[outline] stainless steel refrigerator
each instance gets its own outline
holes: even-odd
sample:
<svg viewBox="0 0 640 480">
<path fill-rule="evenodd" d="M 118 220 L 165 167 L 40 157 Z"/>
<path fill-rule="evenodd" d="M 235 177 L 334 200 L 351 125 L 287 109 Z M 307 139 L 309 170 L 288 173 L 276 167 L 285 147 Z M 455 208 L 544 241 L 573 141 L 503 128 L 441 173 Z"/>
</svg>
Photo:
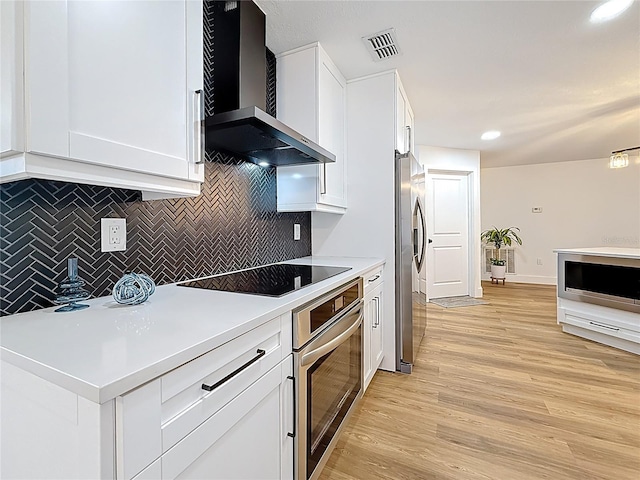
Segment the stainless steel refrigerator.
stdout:
<svg viewBox="0 0 640 480">
<path fill-rule="evenodd" d="M 405 373 L 411 373 L 419 347 L 424 337 L 427 322 L 426 293 L 421 292 L 420 276 L 424 277 L 426 258 L 426 225 L 424 211 L 424 189 L 417 188 L 419 180 L 424 186 L 424 169 L 417 161 L 411 152 L 403 155 L 396 151 L 395 159 L 395 240 L 396 321 L 396 370 Z"/>
</svg>

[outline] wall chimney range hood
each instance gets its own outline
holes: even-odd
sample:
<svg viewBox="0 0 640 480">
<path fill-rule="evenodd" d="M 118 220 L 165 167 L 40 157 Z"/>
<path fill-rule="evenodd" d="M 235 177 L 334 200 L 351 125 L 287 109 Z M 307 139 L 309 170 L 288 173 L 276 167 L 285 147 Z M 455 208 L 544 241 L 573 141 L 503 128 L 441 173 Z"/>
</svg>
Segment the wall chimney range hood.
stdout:
<svg viewBox="0 0 640 480">
<path fill-rule="evenodd" d="M 205 119 L 205 140 L 207 148 L 231 153 L 257 163 L 265 162 L 273 166 L 334 162 L 336 156 L 265 112 L 266 106 L 266 70 L 265 15 L 252 0 L 213 2 L 212 29 L 214 33 L 212 40 L 213 60 L 213 90 L 210 94 L 215 114 Z"/>
</svg>

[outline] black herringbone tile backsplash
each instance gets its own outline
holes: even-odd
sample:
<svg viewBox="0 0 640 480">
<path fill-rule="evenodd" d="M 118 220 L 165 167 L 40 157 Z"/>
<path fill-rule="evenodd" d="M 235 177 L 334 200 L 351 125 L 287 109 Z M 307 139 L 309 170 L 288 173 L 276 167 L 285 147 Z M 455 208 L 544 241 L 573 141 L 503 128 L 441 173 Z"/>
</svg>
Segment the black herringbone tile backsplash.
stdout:
<svg viewBox="0 0 640 480">
<path fill-rule="evenodd" d="M 114 284 L 126 270 L 146 273 L 161 284 L 311 255 L 310 213 L 276 213 L 276 169 L 265 169 L 218 152 L 207 152 L 204 184 L 200 197 L 144 202 L 136 191 L 39 180 L 28 180 L 4 184 L 0 188 L 0 316 L 51 306 L 57 291 L 56 285 L 66 276 L 66 258 L 78 256 L 80 273 L 93 296 L 109 295 Z M 127 250 L 123 252 L 100 253 L 100 218 L 121 217 L 127 220 Z M 275 116 L 275 57 L 267 51 L 267 110 Z M 210 88 L 213 69 L 209 47 L 212 33 L 205 20 L 205 91 Z M 292 241 L 294 223 L 301 223 L 302 237 L 300 241 Z"/>
<path fill-rule="evenodd" d="M 95 296 L 109 295 L 114 284 L 126 270 L 146 273 L 161 284 L 309 255 L 311 248 L 309 213 L 276 213 L 276 169 L 264 169 L 254 164 L 227 157 L 206 165 L 202 194 L 194 198 L 144 202 L 139 199 L 139 192 L 51 181 L 27 180 L 5 184 L 0 187 L 0 313 L 4 315 L 50 306 L 57 290 L 56 286 L 66 275 L 66 258 L 73 256 L 78 257 L 81 277 L 88 283 L 87 289 Z M 123 252 L 100 253 L 100 220 L 103 216 L 127 218 L 127 250 Z M 301 223 L 303 236 L 300 241 L 292 241 L 294 223 Z"/>
</svg>

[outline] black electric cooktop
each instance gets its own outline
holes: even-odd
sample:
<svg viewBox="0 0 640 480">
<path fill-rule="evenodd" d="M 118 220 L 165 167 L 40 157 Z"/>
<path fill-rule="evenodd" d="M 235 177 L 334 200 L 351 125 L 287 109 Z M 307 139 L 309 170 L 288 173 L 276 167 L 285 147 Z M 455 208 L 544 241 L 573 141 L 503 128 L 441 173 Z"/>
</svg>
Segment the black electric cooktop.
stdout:
<svg viewBox="0 0 640 480">
<path fill-rule="evenodd" d="M 340 267 L 309 265 L 285 264 L 275 264 L 242 271 L 178 283 L 181 286 L 241 293 L 278 297 L 312 284 L 347 271 L 351 269 L 350 267 Z"/>
</svg>

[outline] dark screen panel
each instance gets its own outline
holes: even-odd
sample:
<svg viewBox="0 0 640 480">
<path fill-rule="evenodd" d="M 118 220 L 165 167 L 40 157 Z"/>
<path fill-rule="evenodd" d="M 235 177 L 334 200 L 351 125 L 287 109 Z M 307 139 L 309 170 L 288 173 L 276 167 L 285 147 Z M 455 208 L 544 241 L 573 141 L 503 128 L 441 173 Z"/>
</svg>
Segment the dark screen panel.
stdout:
<svg viewBox="0 0 640 480">
<path fill-rule="evenodd" d="M 640 300 L 640 268 L 631 267 L 567 261 L 565 264 L 565 287 L 626 298 Z"/>
</svg>

